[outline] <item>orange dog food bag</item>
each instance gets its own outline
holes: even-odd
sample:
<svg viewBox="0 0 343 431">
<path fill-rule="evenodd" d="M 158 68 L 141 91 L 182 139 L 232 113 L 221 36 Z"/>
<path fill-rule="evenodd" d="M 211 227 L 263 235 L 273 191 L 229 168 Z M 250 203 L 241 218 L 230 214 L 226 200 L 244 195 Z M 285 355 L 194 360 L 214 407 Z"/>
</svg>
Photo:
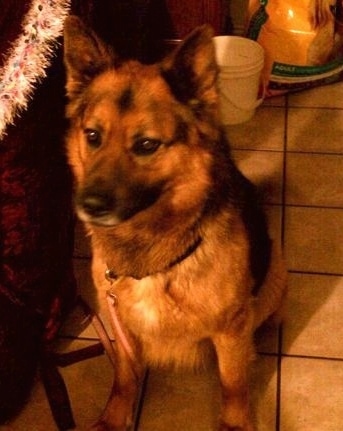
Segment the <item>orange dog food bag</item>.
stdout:
<svg viewBox="0 0 343 431">
<path fill-rule="evenodd" d="M 248 12 L 247 37 L 259 42 L 265 51 L 265 64 L 263 75 L 266 96 L 281 94 L 290 91 L 295 91 L 337 81 L 343 77 L 343 34 L 341 20 L 342 0 L 277 0 L 249 0 Z"/>
</svg>

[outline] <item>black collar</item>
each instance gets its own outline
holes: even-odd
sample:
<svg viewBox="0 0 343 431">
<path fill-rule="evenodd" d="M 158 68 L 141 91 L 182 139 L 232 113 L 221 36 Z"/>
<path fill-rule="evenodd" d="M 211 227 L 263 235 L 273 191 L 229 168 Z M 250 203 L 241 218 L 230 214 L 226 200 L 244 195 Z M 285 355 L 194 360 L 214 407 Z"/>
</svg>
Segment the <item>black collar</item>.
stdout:
<svg viewBox="0 0 343 431">
<path fill-rule="evenodd" d="M 200 245 L 202 241 L 202 237 L 198 237 L 196 241 L 190 246 L 189 246 L 183 254 L 170 263 L 167 267 L 167 269 L 169 269 L 176 265 L 180 263 L 187 258 L 196 251 L 196 250 Z"/>
<path fill-rule="evenodd" d="M 178 257 L 167 265 L 165 269 L 170 269 L 176 265 L 179 264 L 190 256 L 195 252 L 202 242 L 202 238 L 198 237 L 194 243 L 190 245 L 182 255 Z M 112 282 L 116 280 L 122 276 L 118 274 L 112 269 L 107 268 L 105 272 L 105 277 L 108 281 Z M 124 275 L 133 278 L 137 280 L 141 280 L 141 279 L 152 275 L 154 274 L 148 274 L 143 277 L 139 278 L 131 275 Z"/>
</svg>

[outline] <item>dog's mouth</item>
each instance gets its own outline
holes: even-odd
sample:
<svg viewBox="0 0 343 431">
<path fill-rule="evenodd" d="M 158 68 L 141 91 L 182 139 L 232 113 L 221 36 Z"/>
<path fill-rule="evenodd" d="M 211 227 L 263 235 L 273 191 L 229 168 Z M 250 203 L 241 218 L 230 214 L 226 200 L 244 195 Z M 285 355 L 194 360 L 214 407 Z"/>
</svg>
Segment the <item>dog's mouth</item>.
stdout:
<svg viewBox="0 0 343 431">
<path fill-rule="evenodd" d="M 77 207 L 77 214 L 80 220 L 86 223 L 91 224 L 96 226 L 111 227 L 112 227 L 119 224 L 123 221 L 117 216 L 113 213 L 104 214 L 100 216 L 100 215 L 97 216 L 91 215 L 82 209 Z"/>
</svg>

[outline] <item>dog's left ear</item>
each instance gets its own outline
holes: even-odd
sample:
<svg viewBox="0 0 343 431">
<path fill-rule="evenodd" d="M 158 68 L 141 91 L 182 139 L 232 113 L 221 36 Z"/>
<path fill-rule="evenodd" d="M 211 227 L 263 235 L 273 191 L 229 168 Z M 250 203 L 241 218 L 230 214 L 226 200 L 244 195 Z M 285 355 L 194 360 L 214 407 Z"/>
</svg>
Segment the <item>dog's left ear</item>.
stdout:
<svg viewBox="0 0 343 431">
<path fill-rule="evenodd" d="M 111 67 L 114 63 L 114 54 L 107 45 L 100 40 L 94 32 L 83 23 L 81 19 L 76 16 L 70 16 L 66 18 L 64 26 L 64 61 L 66 69 L 67 79 L 66 87 L 68 97 L 70 98 L 76 95 L 85 88 L 94 77 L 106 69 Z"/>
<path fill-rule="evenodd" d="M 175 97 L 182 103 L 188 104 L 196 109 L 201 105 L 214 103 L 217 99 L 216 81 L 218 72 L 218 67 L 216 62 L 214 45 L 212 40 L 213 36 L 213 31 L 211 27 L 206 24 L 195 29 L 176 49 L 173 53 L 162 62 L 162 74 L 169 85 Z"/>
</svg>

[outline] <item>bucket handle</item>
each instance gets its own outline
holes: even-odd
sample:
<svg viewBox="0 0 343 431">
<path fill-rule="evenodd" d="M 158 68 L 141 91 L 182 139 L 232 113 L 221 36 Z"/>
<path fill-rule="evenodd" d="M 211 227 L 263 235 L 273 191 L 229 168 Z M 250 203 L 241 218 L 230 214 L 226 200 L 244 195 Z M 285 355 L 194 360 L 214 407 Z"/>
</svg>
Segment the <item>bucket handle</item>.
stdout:
<svg viewBox="0 0 343 431">
<path fill-rule="evenodd" d="M 262 97 L 258 99 L 249 105 L 244 106 L 240 106 L 229 98 L 227 95 L 222 92 L 220 92 L 220 96 L 223 97 L 232 105 L 236 108 L 242 110 L 250 111 L 255 109 L 261 105 L 264 100 L 265 96 L 265 88 L 263 88 L 263 90 Z"/>
<path fill-rule="evenodd" d="M 227 95 L 220 91 L 220 96 L 225 98 L 228 102 L 236 108 L 239 109 L 249 111 L 254 110 L 261 105 L 265 98 L 266 94 L 266 84 L 262 78 L 260 81 L 260 89 L 262 86 L 262 93 L 261 97 L 252 103 L 252 104 L 244 106 L 238 106 L 238 104 L 232 101 Z"/>
</svg>

